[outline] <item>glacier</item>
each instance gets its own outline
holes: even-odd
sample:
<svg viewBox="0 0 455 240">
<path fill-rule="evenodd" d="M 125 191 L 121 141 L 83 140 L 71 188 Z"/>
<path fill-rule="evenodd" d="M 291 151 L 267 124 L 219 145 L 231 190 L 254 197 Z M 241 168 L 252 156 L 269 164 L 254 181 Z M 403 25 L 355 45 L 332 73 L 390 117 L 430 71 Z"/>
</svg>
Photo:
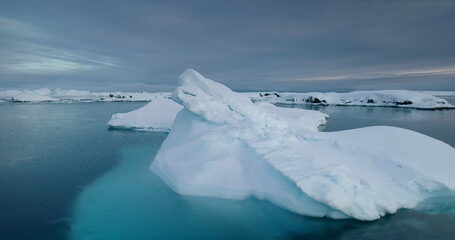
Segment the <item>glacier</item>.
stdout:
<svg viewBox="0 0 455 240">
<path fill-rule="evenodd" d="M 274 111 L 270 104 L 254 104 L 247 96 L 232 91 L 227 87 L 206 78 L 194 70 L 188 69 L 180 76 L 179 85 L 172 94 L 173 99 L 184 108 L 177 113 L 171 130 L 150 167 L 170 187 L 179 194 L 234 199 L 244 199 L 250 197 L 267 200 L 290 211 L 303 215 L 338 219 L 351 218 L 362 220 L 374 220 L 403 208 L 414 208 L 422 201 L 436 194 L 454 189 L 455 149 L 443 142 L 413 131 L 394 127 L 377 126 L 336 132 L 319 132 L 317 128 L 319 118 L 308 115 L 304 121 L 296 121 L 292 116 Z"/>
</svg>

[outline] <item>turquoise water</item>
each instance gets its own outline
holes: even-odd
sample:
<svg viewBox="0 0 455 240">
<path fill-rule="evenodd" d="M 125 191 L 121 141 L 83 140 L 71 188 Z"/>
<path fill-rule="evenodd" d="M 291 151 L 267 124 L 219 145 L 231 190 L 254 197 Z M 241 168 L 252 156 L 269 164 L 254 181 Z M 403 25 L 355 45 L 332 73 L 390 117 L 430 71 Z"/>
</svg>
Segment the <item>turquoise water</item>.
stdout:
<svg viewBox="0 0 455 240">
<path fill-rule="evenodd" d="M 80 103 L 76 104 L 8 104 L 0 105 L 0 189 L 0 239 L 210 239 L 433 239 L 449 239 L 455 237 L 455 196 L 443 196 L 427 202 L 420 207 L 424 209 L 432 205 L 444 207 L 432 208 L 432 212 L 417 210 L 403 210 L 373 222 L 363 222 L 352 220 L 334 220 L 301 216 L 289 212 L 264 201 L 249 199 L 239 201 L 210 198 L 182 196 L 171 191 L 160 179 L 150 172 L 148 168 L 166 135 L 162 133 L 146 133 L 108 130 L 106 123 L 112 113 L 129 111 L 144 105 L 144 103 Z M 455 111 L 428 111 L 392 108 L 323 107 L 318 109 L 331 115 L 325 131 L 332 131 L 374 125 L 388 125 L 404 127 L 433 136 L 455 146 Z"/>
</svg>

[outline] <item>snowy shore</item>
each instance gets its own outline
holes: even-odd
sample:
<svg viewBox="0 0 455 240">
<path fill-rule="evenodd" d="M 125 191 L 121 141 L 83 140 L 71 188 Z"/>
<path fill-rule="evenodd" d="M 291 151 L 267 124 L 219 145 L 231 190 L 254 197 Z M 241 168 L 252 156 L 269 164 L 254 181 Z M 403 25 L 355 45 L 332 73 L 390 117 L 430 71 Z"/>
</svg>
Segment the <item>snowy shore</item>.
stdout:
<svg viewBox="0 0 455 240">
<path fill-rule="evenodd" d="M 344 93 L 329 92 L 327 93 L 316 92 L 304 93 L 292 93 L 286 92 L 282 93 L 274 92 L 249 93 L 248 96 L 254 101 L 263 101 L 272 103 L 289 104 L 313 104 L 326 105 L 349 106 L 370 106 L 393 107 L 398 107 L 422 109 L 451 109 L 455 107 L 442 98 L 436 97 L 424 92 L 401 90 L 384 90 L 380 91 L 359 91 Z M 442 96 L 446 96 L 451 93 L 447 92 L 441 92 Z M 433 94 L 437 94 L 437 92 L 433 92 Z"/>
<path fill-rule="evenodd" d="M 170 92 L 158 92 L 154 93 L 144 92 L 93 92 L 77 90 L 62 90 L 60 89 L 52 90 L 45 88 L 34 90 L 14 90 L 0 91 L 0 99 L 15 102 L 147 102 L 155 99 L 170 98 Z"/>
<path fill-rule="evenodd" d="M 448 97 L 455 96 L 455 92 L 451 92 L 447 91 L 443 92 L 433 91 L 429 92 L 421 91 L 393 90 L 385 90 L 381 91 L 360 91 L 345 93 L 339 93 L 331 92 L 327 93 L 315 92 L 310 93 L 268 92 L 253 92 L 241 93 L 256 102 L 264 102 L 286 104 L 310 104 L 327 105 L 350 106 L 368 106 L 397 107 L 423 109 L 453 109 L 455 107 L 439 96 Z M 65 90 L 57 89 L 52 91 L 46 88 L 35 90 L 9 90 L 0 92 L 0 100 L 18 102 L 139 102 L 143 101 L 145 102 L 165 98 L 170 98 L 171 92 L 159 92 L 155 93 L 143 92 L 94 92 L 75 90 Z"/>
</svg>

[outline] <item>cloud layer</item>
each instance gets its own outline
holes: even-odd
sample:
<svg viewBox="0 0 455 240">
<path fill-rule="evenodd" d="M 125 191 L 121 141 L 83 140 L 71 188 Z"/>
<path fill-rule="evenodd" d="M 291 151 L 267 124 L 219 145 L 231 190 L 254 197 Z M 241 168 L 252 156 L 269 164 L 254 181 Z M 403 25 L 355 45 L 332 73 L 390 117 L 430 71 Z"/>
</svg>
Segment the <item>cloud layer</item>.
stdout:
<svg viewBox="0 0 455 240">
<path fill-rule="evenodd" d="M 58 87 L 97 90 L 121 90 L 154 91 L 171 90 L 176 84 L 177 77 L 184 69 L 191 67 L 237 90 L 328 91 L 344 91 L 362 89 L 386 89 L 395 88 L 433 90 L 455 90 L 455 32 L 455 2 L 451 1 L 291 1 L 120 1 L 40 1 L 4 0 L 0 12 L 0 88 Z"/>
</svg>

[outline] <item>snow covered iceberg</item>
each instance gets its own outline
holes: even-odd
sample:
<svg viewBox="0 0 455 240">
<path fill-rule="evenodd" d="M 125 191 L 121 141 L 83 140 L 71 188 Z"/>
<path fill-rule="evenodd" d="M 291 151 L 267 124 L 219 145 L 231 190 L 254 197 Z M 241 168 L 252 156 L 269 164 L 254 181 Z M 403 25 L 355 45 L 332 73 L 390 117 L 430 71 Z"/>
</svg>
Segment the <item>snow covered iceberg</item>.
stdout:
<svg viewBox="0 0 455 240">
<path fill-rule="evenodd" d="M 164 98 L 159 98 L 152 101 L 146 105 L 136 110 L 126 113 L 118 113 L 114 114 L 108 124 L 113 128 L 127 129 L 131 129 L 141 131 L 163 131 L 165 132 L 170 131 L 173 122 L 177 114 L 183 107 L 170 99 Z"/>
<path fill-rule="evenodd" d="M 180 76 L 180 85 L 173 93 L 173 99 L 184 107 L 177 115 L 170 133 L 162 145 L 150 168 L 173 189 L 180 194 L 238 199 L 242 199 L 252 196 L 269 201 L 296 213 L 312 216 L 338 218 L 354 218 L 362 220 L 373 220 L 402 208 L 413 208 L 420 202 L 433 194 L 454 189 L 455 149 L 440 141 L 412 131 L 393 127 L 372 127 L 336 132 L 318 132 L 315 126 L 278 115 L 260 105 L 255 105 L 246 96 L 233 92 L 225 86 L 205 78 L 194 70 L 189 69 Z"/>
<path fill-rule="evenodd" d="M 137 131 L 164 132 L 168 132 L 170 131 L 175 118 L 178 112 L 184 108 L 181 105 L 170 99 L 166 98 L 157 98 L 146 105 L 136 110 L 125 113 L 117 113 L 112 115 L 111 120 L 107 123 L 111 128 L 120 129 L 125 129 Z M 289 120 L 289 122 L 293 122 L 314 128 L 316 128 L 325 124 L 328 117 L 329 116 L 318 111 L 299 109 L 293 109 L 277 107 L 272 104 L 260 102 L 255 104 L 258 106 L 281 116 L 281 117 Z"/>
</svg>

